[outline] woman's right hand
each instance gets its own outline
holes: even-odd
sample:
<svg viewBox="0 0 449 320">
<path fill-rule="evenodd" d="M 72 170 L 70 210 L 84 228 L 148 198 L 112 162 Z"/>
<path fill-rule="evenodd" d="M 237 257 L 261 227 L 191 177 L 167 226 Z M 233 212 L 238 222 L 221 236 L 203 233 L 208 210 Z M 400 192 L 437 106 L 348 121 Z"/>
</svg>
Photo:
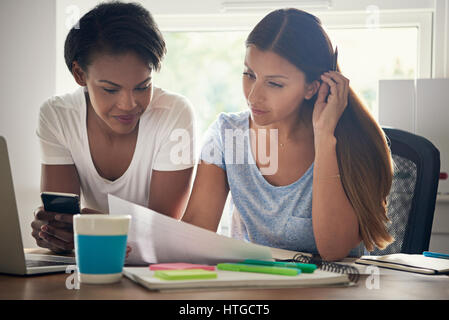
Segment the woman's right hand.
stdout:
<svg viewBox="0 0 449 320">
<path fill-rule="evenodd" d="M 58 213 L 45 211 L 42 206 L 36 209 L 34 213 L 34 219 L 31 225 L 32 229 L 32 235 L 35 239 L 38 246 L 43 248 L 47 248 L 56 253 L 66 253 L 71 252 L 74 248 L 73 223 L 73 214 L 68 214 Z"/>
<path fill-rule="evenodd" d="M 34 214 L 35 218 L 31 225 L 32 227 L 32 235 L 35 239 L 38 246 L 49 249 L 54 252 L 59 254 L 64 253 L 70 253 L 74 248 L 73 219 L 73 214 L 68 214 L 44 211 L 43 206 L 36 208 Z M 101 212 L 91 209 L 83 208 L 80 214 L 101 214 Z"/>
</svg>

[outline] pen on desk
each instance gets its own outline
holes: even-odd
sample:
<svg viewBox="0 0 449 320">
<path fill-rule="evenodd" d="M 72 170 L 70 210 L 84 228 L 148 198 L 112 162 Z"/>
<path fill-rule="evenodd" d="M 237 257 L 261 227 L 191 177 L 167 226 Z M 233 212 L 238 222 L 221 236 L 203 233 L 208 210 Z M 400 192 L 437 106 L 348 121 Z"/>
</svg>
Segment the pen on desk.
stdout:
<svg viewBox="0 0 449 320">
<path fill-rule="evenodd" d="M 423 255 L 427 257 L 440 258 L 445 259 L 449 259 L 449 254 L 448 254 L 433 252 L 424 251 L 423 254 Z"/>
<path fill-rule="evenodd" d="M 293 276 L 297 275 L 301 273 L 300 269 L 280 267 L 265 266 L 257 265 L 252 265 L 235 263 L 217 263 L 217 269 L 222 270 L 230 271 L 247 272 L 264 273 L 282 275 Z"/>
<path fill-rule="evenodd" d="M 314 264 L 299 263 L 291 262 L 285 262 L 273 261 L 261 260 L 247 259 L 240 263 L 246 264 L 257 265 L 284 267 L 300 269 L 302 272 L 307 273 L 313 273 L 317 268 L 318 267 Z"/>
<path fill-rule="evenodd" d="M 332 72 L 333 71 L 337 71 L 337 65 L 338 51 L 338 47 L 336 46 L 334 55 L 333 60 Z"/>
</svg>

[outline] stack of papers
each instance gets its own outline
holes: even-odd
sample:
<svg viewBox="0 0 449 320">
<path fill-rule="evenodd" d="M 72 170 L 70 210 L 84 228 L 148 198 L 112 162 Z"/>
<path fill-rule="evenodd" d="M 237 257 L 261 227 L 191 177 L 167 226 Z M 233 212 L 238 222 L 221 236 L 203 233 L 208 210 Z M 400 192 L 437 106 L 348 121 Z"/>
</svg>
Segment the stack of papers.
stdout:
<svg viewBox="0 0 449 320">
<path fill-rule="evenodd" d="M 121 215 L 126 214 L 132 216 L 128 237 L 128 244 L 133 249 L 124 264 L 131 265 L 147 265 L 151 263 L 168 263 L 177 262 L 207 264 L 215 264 L 223 262 L 237 262 L 246 259 L 272 260 L 271 251 L 269 247 L 254 244 L 220 235 L 210 231 L 172 218 L 156 212 L 147 208 L 121 199 L 109 194 L 109 211 L 111 215 Z"/>
</svg>

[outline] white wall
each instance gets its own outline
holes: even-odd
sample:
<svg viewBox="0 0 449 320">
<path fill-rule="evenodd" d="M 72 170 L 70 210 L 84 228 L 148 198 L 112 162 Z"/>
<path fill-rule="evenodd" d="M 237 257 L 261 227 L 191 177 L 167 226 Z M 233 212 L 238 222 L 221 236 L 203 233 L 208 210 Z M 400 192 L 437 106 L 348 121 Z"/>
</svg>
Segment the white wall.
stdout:
<svg viewBox="0 0 449 320">
<path fill-rule="evenodd" d="M 39 106 L 45 99 L 54 94 L 55 86 L 55 0 L 1 0 L 0 5 L 0 40 L 1 46 L 0 57 L 0 135 L 5 136 L 8 144 L 22 230 L 22 235 L 25 247 L 33 247 L 36 243 L 32 240 L 30 224 L 32 220 L 34 208 L 39 205 L 40 161 L 39 148 L 35 132 L 37 123 Z"/>
</svg>

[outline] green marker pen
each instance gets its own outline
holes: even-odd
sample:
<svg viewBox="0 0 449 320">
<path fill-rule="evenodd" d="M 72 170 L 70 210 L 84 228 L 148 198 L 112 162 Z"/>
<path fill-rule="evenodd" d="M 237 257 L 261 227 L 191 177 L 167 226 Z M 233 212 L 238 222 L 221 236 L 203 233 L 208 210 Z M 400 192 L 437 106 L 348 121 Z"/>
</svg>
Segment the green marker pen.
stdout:
<svg viewBox="0 0 449 320">
<path fill-rule="evenodd" d="M 276 274 L 280 275 L 293 276 L 297 275 L 302 272 L 300 269 L 292 268 L 277 267 L 269 266 L 254 265 L 235 263 L 236 264 L 230 263 L 221 263 L 217 265 L 217 269 L 229 271 L 250 272 L 261 273 Z"/>
<path fill-rule="evenodd" d="M 301 270 L 302 272 L 307 273 L 313 273 L 317 268 L 318 267 L 314 264 L 297 263 L 293 262 L 283 262 L 273 261 L 259 260 L 247 259 L 240 263 L 245 264 L 257 265 L 282 267 L 291 268 L 296 268 Z"/>
</svg>

